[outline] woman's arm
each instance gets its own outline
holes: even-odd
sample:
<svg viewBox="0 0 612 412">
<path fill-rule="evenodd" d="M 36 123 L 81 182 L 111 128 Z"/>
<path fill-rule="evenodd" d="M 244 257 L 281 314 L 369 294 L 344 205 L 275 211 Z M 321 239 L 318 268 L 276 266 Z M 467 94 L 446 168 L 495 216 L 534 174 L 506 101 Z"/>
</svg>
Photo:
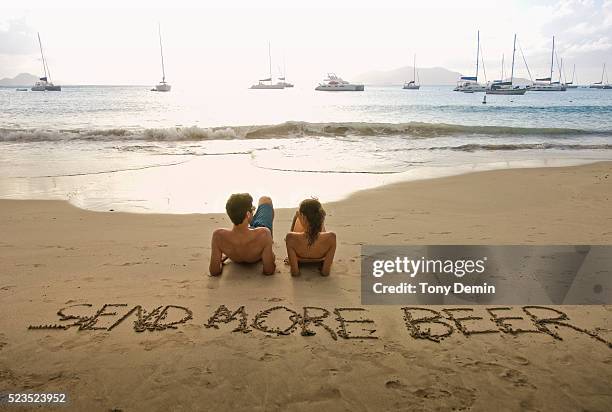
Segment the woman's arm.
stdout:
<svg viewBox="0 0 612 412">
<path fill-rule="evenodd" d="M 328 232 L 329 242 L 329 247 L 324 257 L 323 264 L 321 270 L 321 274 L 324 276 L 329 276 L 334 257 L 336 248 L 336 236 L 334 232 Z"/>
<path fill-rule="evenodd" d="M 300 274 L 299 266 L 298 261 L 298 257 L 294 247 L 295 243 L 295 239 L 292 233 L 288 233 L 285 239 L 286 243 L 287 252 L 291 273 L 292 276 L 299 276 Z"/>
</svg>

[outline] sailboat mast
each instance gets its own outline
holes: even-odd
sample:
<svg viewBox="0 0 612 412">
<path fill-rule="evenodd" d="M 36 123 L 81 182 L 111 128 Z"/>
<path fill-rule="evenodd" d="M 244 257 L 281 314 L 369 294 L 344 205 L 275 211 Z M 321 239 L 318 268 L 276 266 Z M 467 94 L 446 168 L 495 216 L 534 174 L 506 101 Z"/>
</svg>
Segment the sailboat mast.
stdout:
<svg viewBox="0 0 612 412">
<path fill-rule="evenodd" d="M 271 52 L 270 41 L 268 45 L 269 51 L 269 68 L 270 80 L 272 84 L 272 71 L 271 66 L 272 68 L 271 56 Z"/>
<path fill-rule="evenodd" d="M 601 82 L 599 83 L 603 84 L 604 75 L 605 71 L 605 67 L 606 65 L 604 62 L 602 71 Z"/>
<path fill-rule="evenodd" d="M 501 80 L 503 83 L 504 79 L 504 63 L 505 65 L 504 60 L 505 56 L 506 55 L 502 54 L 502 59 L 501 76 Z"/>
<path fill-rule="evenodd" d="M 416 82 L 416 54 L 414 54 L 413 65 L 413 82 Z"/>
<path fill-rule="evenodd" d="M 550 77 L 550 83 L 552 83 L 553 70 L 554 60 L 554 52 L 555 42 L 555 38 L 553 35 L 552 42 L 552 49 L 551 58 Z"/>
<path fill-rule="evenodd" d="M 39 44 L 41 55 L 42 62 L 43 66 L 44 76 L 47 77 L 47 68 L 44 56 L 41 39 L 40 40 L 40 35 L 41 34 L 37 33 Z M 49 79 L 50 81 L 50 77 L 49 75 Z"/>
<path fill-rule="evenodd" d="M 516 33 L 514 36 L 513 54 L 512 63 L 511 76 L 510 81 L 512 85 L 513 80 L 514 64 L 515 59 L 516 43 Z"/>
<path fill-rule="evenodd" d="M 479 31 L 478 29 L 477 36 L 477 48 L 476 67 L 476 81 L 478 81 L 479 60 L 480 43 L 479 38 Z"/>
<path fill-rule="evenodd" d="M 573 67 L 572 79 L 571 83 L 573 84 L 574 83 L 575 75 L 575 63 Z"/>
<path fill-rule="evenodd" d="M 162 83 L 165 83 L 165 71 L 163 54 L 163 50 L 161 34 L 161 26 L 159 22 L 158 25 L 158 29 L 160 48 L 161 61 L 162 71 Z"/>
<path fill-rule="evenodd" d="M 564 78 L 566 81 L 563 71 L 563 58 L 560 59 L 559 76 L 559 83 L 562 83 L 562 80 L 565 84 Z"/>
</svg>

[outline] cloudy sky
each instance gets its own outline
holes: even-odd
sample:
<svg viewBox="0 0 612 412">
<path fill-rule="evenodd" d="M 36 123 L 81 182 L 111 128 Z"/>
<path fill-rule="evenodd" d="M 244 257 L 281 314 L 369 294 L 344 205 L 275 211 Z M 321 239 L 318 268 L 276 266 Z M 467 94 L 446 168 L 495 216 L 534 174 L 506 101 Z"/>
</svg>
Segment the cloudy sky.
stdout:
<svg viewBox="0 0 612 412">
<path fill-rule="evenodd" d="M 502 52 L 511 56 L 513 35 L 515 31 L 534 77 L 543 77 L 549 71 L 551 36 L 556 35 L 559 57 L 563 57 L 569 76 L 575 63 L 578 80 L 583 83 L 600 80 L 602 62 L 607 61 L 612 77 L 612 0 L 506 1 L 479 0 L 449 1 L 444 0 L 412 1 L 369 0 L 335 1 L 330 0 L 286 1 L 251 0 L 215 2 L 216 7 L 201 1 L 127 1 L 105 0 L 99 7 L 87 6 L 89 2 L 61 0 L 50 1 L 2 0 L 0 7 L 0 77 L 11 77 L 22 72 L 38 74 L 42 71 L 35 32 L 40 32 L 54 79 L 75 84 L 151 84 L 160 78 L 157 22 L 161 21 L 168 80 L 175 84 L 234 82 L 248 83 L 268 74 L 267 45 L 271 40 L 274 72 L 286 61 L 288 75 L 292 80 L 313 82 L 323 77 L 326 72 L 334 71 L 347 78 L 369 70 L 388 70 L 411 64 L 413 52 L 417 54 L 418 65 L 426 67 L 443 67 L 464 73 L 472 73 L 475 58 L 476 30 L 480 30 L 488 78 L 499 77 Z M 519 77 L 528 77 L 521 58 L 517 69 Z"/>
</svg>

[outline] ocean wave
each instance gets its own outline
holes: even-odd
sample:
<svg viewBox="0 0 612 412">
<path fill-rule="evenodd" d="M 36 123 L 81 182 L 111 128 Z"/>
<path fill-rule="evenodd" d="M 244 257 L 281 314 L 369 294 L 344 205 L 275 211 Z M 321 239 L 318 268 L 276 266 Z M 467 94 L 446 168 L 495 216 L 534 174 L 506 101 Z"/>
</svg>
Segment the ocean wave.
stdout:
<svg viewBox="0 0 612 412">
<path fill-rule="evenodd" d="M 480 151 L 501 151 L 524 150 L 542 150 L 549 149 L 572 150 L 612 150 L 612 144 L 567 144 L 545 143 L 526 143 L 524 144 L 467 144 L 456 146 L 430 147 L 428 150 L 449 150 L 469 152 Z"/>
<path fill-rule="evenodd" d="M 612 130 L 600 131 L 565 128 L 543 128 L 492 126 L 475 126 L 451 124 L 414 122 L 404 123 L 377 123 L 357 122 L 335 123 L 315 123 L 291 121 L 275 125 L 230 126 L 205 128 L 195 126 L 185 127 L 146 129 L 124 129 L 122 128 L 93 130 L 74 129 L 64 130 L 24 129 L 0 129 L 0 141 L 11 142 L 79 141 L 194 141 L 240 139 L 295 138 L 314 136 L 337 137 L 347 136 L 366 137 L 398 136 L 415 139 L 440 137 L 477 135 L 493 137 L 516 136 L 536 136 L 561 137 L 587 135 L 612 136 Z"/>
</svg>

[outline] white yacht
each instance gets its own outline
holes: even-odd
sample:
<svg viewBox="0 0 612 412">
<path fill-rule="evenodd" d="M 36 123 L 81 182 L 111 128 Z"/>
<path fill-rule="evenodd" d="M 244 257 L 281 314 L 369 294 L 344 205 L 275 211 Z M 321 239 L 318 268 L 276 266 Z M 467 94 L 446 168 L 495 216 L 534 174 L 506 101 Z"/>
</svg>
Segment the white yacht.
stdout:
<svg viewBox="0 0 612 412">
<path fill-rule="evenodd" d="M 162 81 L 158 84 L 156 85 L 154 89 L 150 89 L 153 91 L 162 92 L 167 92 L 171 91 L 171 85 L 166 82 L 165 79 L 165 68 L 164 63 L 163 52 L 161 32 L 161 28 L 160 24 L 158 24 L 158 28 L 160 48 L 161 61 L 162 75 Z"/>
<path fill-rule="evenodd" d="M 486 86 L 482 84 L 478 83 L 478 77 L 479 65 L 480 53 L 479 30 L 477 36 L 477 45 L 476 68 L 476 76 L 461 76 L 457 83 L 456 87 L 452 90 L 467 93 L 481 92 L 485 92 Z"/>
<path fill-rule="evenodd" d="M 272 68 L 271 52 L 270 43 L 268 43 L 269 59 L 269 77 L 264 79 L 260 79 L 257 84 L 251 86 L 250 89 L 284 89 L 285 87 L 284 76 L 282 77 L 283 81 L 275 83 L 273 83 Z M 293 87 L 293 85 L 290 86 Z"/>
<path fill-rule="evenodd" d="M 610 84 L 607 76 L 606 65 L 604 62 L 603 67 L 602 76 L 600 82 L 598 82 L 594 83 L 589 86 L 590 88 L 601 89 L 612 89 L 612 85 Z M 604 77 L 606 80 L 605 84 L 604 82 Z"/>
<path fill-rule="evenodd" d="M 550 75 L 549 77 L 537 79 L 533 84 L 528 86 L 529 91 L 566 91 L 566 87 L 564 83 L 561 82 L 561 66 L 559 69 L 559 81 L 555 82 L 552 81 L 554 64 L 555 52 L 555 39 L 553 35 L 552 42 L 552 49 L 551 58 Z"/>
<path fill-rule="evenodd" d="M 490 84 L 486 90 L 486 94 L 497 95 L 524 95 L 528 89 L 513 85 L 513 78 L 515 57 L 516 47 L 516 33 L 514 36 L 513 52 L 510 81 L 504 81 L 502 75 L 502 80 L 496 81 Z"/>
<path fill-rule="evenodd" d="M 344 80 L 335 74 L 329 72 L 327 77 L 324 81 L 324 83 L 320 83 L 314 90 L 321 91 L 364 91 L 364 84 L 354 84 Z"/>
<path fill-rule="evenodd" d="M 50 70 L 48 68 L 47 62 L 44 56 L 41 39 L 39 34 L 37 32 L 43 67 L 44 76 L 39 78 L 39 79 L 31 89 L 33 91 L 61 91 L 61 86 L 52 84 L 54 83 L 51 80 Z"/>
<path fill-rule="evenodd" d="M 413 66 L 413 78 L 410 82 L 405 82 L 403 86 L 403 89 L 410 90 L 416 90 L 420 89 L 420 85 L 417 81 L 416 60 L 416 54 L 414 55 Z"/>
</svg>

